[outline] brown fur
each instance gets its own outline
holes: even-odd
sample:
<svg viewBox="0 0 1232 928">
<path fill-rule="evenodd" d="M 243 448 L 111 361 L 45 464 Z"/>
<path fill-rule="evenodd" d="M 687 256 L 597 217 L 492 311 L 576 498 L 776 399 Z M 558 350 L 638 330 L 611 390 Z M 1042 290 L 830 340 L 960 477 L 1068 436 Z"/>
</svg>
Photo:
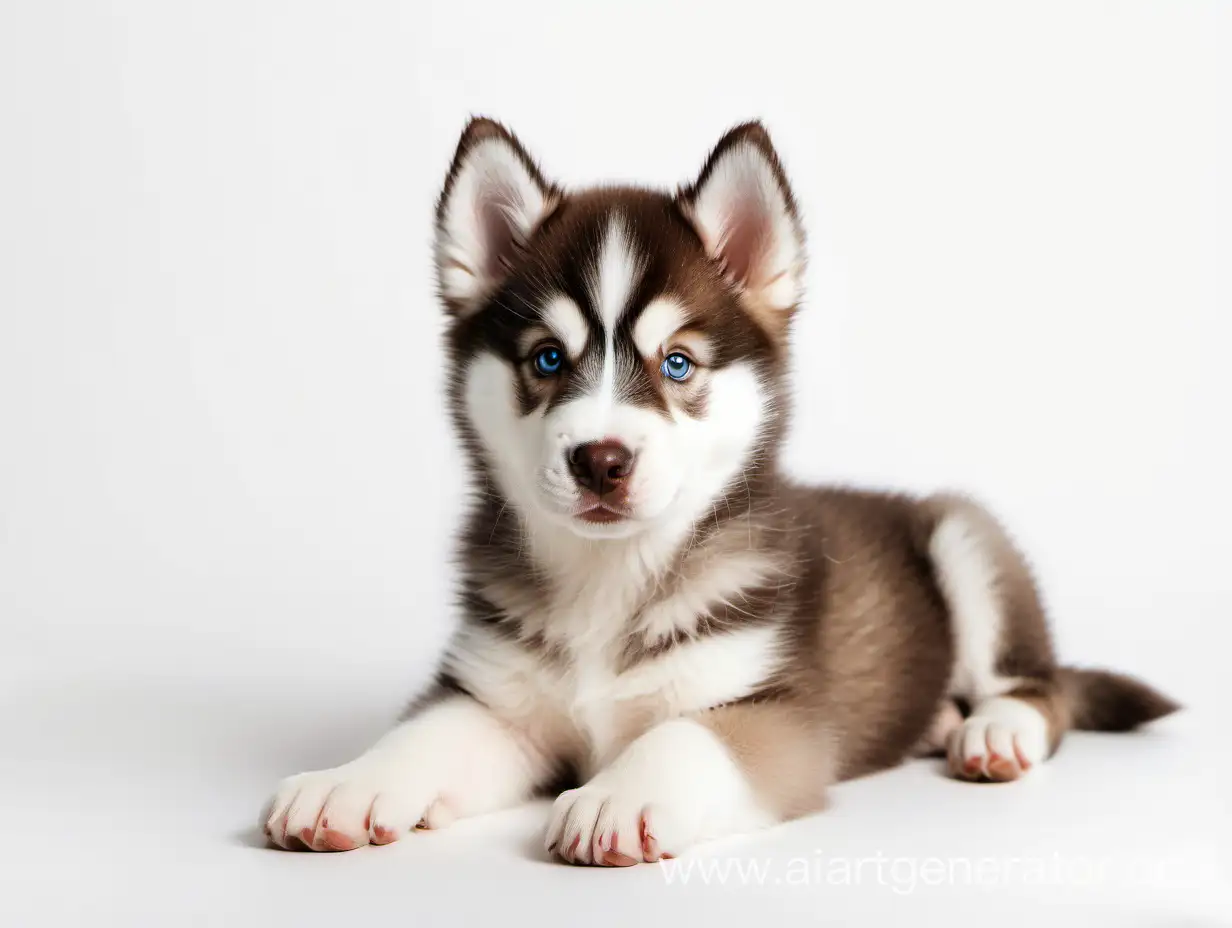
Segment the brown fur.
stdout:
<svg viewBox="0 0 1232 928">
<path fill-rule="evenodd" d="M 758 794 L 784 821 L 821 810 L 825 804 L 825 790 L 836 778 L 836 740 L 818 716 L 800 704 L 767 698 L 715 708 L 698 716 L 698 720 L 722 739 Z"/>
<path fill-rule="evenodd" d="M 1069 722 L 1072 727 L 1081 730 L 1121 732 L 1127 731 L 1175 712 L 1180 708 L 1180 704 L 1156 691 L 1151 687 L 1129 676 L 1105 671 L 1062 668 L 1057 675 L 1060 694 L 1069 711 Z"/>
</svg>

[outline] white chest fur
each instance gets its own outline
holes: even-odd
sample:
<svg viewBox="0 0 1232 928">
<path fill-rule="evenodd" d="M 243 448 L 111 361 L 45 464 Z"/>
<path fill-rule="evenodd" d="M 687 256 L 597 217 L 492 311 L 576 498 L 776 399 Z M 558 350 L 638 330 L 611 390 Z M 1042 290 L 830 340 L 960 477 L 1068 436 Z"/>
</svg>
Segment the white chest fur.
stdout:
<svg viewBox="0 0 1232 928">
<path fill-rule="evenodd" d="M 708 636 L 682 644 L 619 672 L 612 642 L 593 635 L 577 650 L 566 645 L 563 652 L 551 657 L 485 627 L 467 625 L 456 636 L 447 658 L 447 667 L 467 689 L 499 715 L 522 728 L 544 747 L 574 758 L 583 768 L 594 769 L 612 760 L 625 745 L 659 721 L 707 709 L 749 695 L 773 672 L 779 661 L 778 633 L 773 626 L 761 626 Z"/>
<path fill-rule="evenodd" d="M 695 635 L 698 617 L 745 586 L 773 573 L 773 564 L 750 553 L 743 535 L 739 546 L 697 558 L 693 569 L 678 573 L 669 593 L 661 592 L 662 570 L 680 544 L 679 533 L 597 544 L 540 530 L 532 536 L 535 558 L 548 572 L 547 588 L 492 580 L 482 591 L 519 630 L 516 639 L 505 629 L 476 625 L 463 626 L 447 655 L 447 668 L 487 707 L 525 730 L 546 748 L 573 758 L 591 770 L 608 762 L 627 744 L 657 722 L 720 705 L 749 695 L 773 673 L 780 661 L 780 638 L 776 626 L 754 624 L 728 632 Z M 649 642 L 679 634 L 686 639 L 654 655 L 629 662 L 624 650 L 634 629 L 650 634 Z M 642 610 L 650 598 L 656 608 Z M 651 618 L 655 628 L 640 627 Z"/>
</svg>

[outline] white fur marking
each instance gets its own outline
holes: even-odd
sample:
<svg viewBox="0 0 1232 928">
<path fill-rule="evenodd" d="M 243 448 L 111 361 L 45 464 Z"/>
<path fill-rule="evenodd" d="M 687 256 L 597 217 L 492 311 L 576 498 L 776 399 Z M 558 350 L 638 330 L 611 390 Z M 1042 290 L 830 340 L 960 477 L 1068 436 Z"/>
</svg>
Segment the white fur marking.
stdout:
<svg viewBox="0 0 1232 928">
<path fill-rule="evenodd" d="M 683 326 L 685 319 L 684 309 L 676 301 L 664 298 L 654 300 L 641 312 L 633 329 L 633 339 L 639 353 L 646 358 L 653 358 L 662 350 L 667 350 L 666 341 Z"/>
<path fill-rule="evenodd" d="M 985 537 L 969 517 L 958 511 L 946 516 L 932 534 L 929 550 L 950 610 L 955 642 L 955 660 L 950 692 L 977 701 L 1003 694 L 1017 682 L 996 674 L 995 665 L 1004 609 L 998 593 L 998 571 Z"/>
<path fill-rule="evenodd" d="M 580 310 L 574 301 L 563 295 L 556 295 L 546 306 L 543 311 L 543 319 L 556 336 L 561 340 L 569 356 L 575 359 L 580 356 L 586 345 L 589 334 L 589 328 Z"/>
<path fill-rule="evenodd" d="M 495 454 L 495 475 L 501 489 L 511 502 L 525 512 L 534 505 L 539 491 L 535 479 L 541 452 L 541 441 L 533 425 L 543 420 L 538 414 L 521 417 L 516 408 L 512 373 L 505 362 L 491 354 L 483 354 L 474 360 L 467 371 L 465 398 L 468 419 L 474 427 L 484 447 Z"/>
<path fill-rule="evenodd" d="M 616 389 L 614 335 L 617 324 L 627 305 L 641 273 L 640 264 L 634 254 L 620 214 L 613 214 L 605 234 L 596 266 L 590 281 L 590 297 L 598 312 L 605 331 L 605 347 L 602 376 L 598 396 L 607 404 L 614 403 Z"/>
<path fill-rule="evenodd" d="M 623 220 L 619 214 L 614 214 L 610 221 L 604 237 L 594 274 L 591 281 L 591 298 L 607 331 L 613 331 L 628 302 L 640 276 L 639 262 L 633 253 Z"/>
</svg>

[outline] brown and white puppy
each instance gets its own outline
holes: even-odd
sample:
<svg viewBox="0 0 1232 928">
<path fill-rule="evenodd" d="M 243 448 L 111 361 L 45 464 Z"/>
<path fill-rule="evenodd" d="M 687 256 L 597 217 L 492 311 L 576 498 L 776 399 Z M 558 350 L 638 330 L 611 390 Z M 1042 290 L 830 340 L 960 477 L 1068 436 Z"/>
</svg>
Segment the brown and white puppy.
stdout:
<svg viewBox="0 0 1232 928">
<path fill-rule="evenodd" d="M 436 253 L 441 297 L 450 317 L 451 409 L 473 469 L 474 502 L 460 539 L 460 621 L 433 686 L 386 737 L 351 764 L 289 778 L 279 787 L 263 823 L 274 844 L 332 851 L 388 843 L 413 829 L 506 807 L 559 783 L 581 784 L 558 795 L 546 836 L 546 849 L 572 862 L 615 865 L 658 860 L 707 839 L 764 826 L 820 809 L 827 784 L 900 763 L 915 754 L 944 749 L 953 776 L 1012 781 L 1049 756 L 1069 727 L 1123 730 L 1173 711 L 1173 702 L 1124 676 L 1058 668 L 1041 605 L 1025 562 L 995 520 L 963 497 L 912 498 L 797 486 L 778 471 L 777 454 L 787 415 L 785 383 L 788 322 L 800 298 L 805 251 L 795 203 L 766 130 L 753 122 L 722 138 L 694 183 L 673 195 L 631 187 L 565 191 L 546 180 L 512 134 L 495 122 L 478 118 L 462 137 L 438 205 Z"/>
</svg>

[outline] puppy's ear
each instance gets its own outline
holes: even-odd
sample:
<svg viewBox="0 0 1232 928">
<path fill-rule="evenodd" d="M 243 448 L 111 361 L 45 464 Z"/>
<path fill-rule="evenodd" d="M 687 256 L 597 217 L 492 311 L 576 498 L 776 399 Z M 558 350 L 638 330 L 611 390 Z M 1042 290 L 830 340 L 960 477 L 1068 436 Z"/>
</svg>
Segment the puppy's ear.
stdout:
<svg viewBox="0 0 1232 928">
<path fill-rule="evenodd" d="M 678 202 L 698 233 L 708 253 L 719 262 L 729 280 L 740 289 L 750 307 L 761 315 L 778 316 L 780 325 L 801 298 L 805 260 L 804 237 L 787 179 L 766 129 L 756 121 L 733 128 L 716 145 L 693 186 L 680 190 Z"/>
<path fill-rule="evenodd" d="M 512 133 L 495 121 L 485 118 L 474 118 L 462 134 L 437 207 L 435 252 L 439 291 L 446 305 L 454 314 L 463 315 L 476 308 L 480 299 L 506 274 L 516 250 L 522 246 L 536 225 L 549 213 L 557 198 L 558 190 L 545 181 L 533 161 Z"/>
</svg>

